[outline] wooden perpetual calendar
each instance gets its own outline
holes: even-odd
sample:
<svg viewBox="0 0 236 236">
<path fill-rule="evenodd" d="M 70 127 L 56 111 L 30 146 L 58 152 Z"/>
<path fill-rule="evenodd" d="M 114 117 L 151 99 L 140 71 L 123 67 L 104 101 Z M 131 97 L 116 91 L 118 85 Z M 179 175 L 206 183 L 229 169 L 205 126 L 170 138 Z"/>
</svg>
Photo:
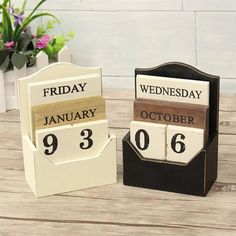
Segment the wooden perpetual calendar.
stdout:
<svg viewBox="0 0 236 236">
<path fill-rule="evenodd" d="M 106 119 L 105 101 L 102 95 L 102 77 L 100 68 L 89 68 L 81 67 L 68 63 L 55 63 L 30 76 L 23 78 L 19 80 L 20 109 L 25 175 L 26 179 L 35 195 L 38 197 L 114 183 L 116 182 L 116 139 L 114 135 L 110 135 L 108 129 L 108 123 Z"/>
<path fill-rule="evenodd" d="M 155 189 L 202 196 L 206 196 L 217 177 L 218 143 L 218 123 L 219 101 L 219 77 L 204 73 L 188 65 L 181 63 L 167 63 L 155 68 L 147 69 L 135 69 L 135 89 L 134 118 L 130 125 L 130 132 L 123 138 L 123 163 L 124 167 L 123 180 L 125 185 Z"/>
</svg>

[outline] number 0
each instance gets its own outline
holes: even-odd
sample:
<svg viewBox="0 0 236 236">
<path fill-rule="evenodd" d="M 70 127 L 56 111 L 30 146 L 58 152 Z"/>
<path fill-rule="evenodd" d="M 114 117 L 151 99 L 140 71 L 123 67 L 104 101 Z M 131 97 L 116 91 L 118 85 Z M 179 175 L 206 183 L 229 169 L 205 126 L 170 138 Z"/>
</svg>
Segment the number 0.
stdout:
<svg viewBox="0 0 236 236">
<path fill-rule="evenodd" d="M 146 150 L 148 148 L 149 144 L 149 136 L 146 130 L 142 129 L 141 129 L 137 131 L 135 135 L 135 139 L 136 145 L 138 148 L 138 149 L 142 150 Z M 141 136 L 142 133 L 143 135 L 144 143 L 142 147 L 141 145 L 141 140 L 140 142 Z"/>
</svg>

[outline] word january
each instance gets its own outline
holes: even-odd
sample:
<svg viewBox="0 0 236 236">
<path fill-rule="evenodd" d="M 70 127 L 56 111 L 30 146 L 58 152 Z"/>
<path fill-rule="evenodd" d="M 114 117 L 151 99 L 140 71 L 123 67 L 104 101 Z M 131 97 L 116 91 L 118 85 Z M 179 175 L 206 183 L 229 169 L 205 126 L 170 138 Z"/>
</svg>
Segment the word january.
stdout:
<svg viewBox="0 0 236 236">
<path fill-rule="evenodd" d="M 95 116 L 95 113 L 97 109 L 96 108 L 94 109 L 83 110 L 79 112 L 74 112 L 59 114 L 60 115 L 48 116 L 44 117 L 44 124 L 45 126 L 48 125 L 56 124 L 66 122 L 74 121 L 82 119 L 91 118 Z"/>
<path fill-rule="evenodd" d="M 80 84 L 75 84 L 72 86 L 65 85 L 63 86 L 54 87 L 44 88 L 43 91 L 43 97 L 59 95 L 62 95 L 70 93 L 76 93 L 83 92 L 85 91 L 85 87 L 87 83 L 78 83 Z"/>
<path fill-rule="evenodd" d="M 142 93 L 147 93 L 159 95 L 163 95 L 179 97 L 184 97 L 196 99 L 200 99 L 200 94 L 201 96 L 202 91 L 198 90 L 192 90 L 188 91 L 187 89 L 176 88 L 168 87 L 164 87 L 148 85 L 140 85 L 140 86 Z"/>
</svg>

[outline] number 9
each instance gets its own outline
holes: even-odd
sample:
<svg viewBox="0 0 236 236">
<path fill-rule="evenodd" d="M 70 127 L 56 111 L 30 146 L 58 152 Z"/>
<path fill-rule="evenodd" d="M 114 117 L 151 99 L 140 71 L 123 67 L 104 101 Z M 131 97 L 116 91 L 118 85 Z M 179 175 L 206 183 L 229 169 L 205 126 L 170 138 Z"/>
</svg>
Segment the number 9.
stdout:
<svg viewBox="0 0 236 236">
<path fill-rule="evenodd" d="M 52 155 L 57 149 L 58 145 L 58 141 L 57 137 L 53 134 L 49 134 L 45 136 L 43 140 L 43 143 L 46 148 L 47 148 L 49 149 L 45 149 L 44 154 L 47 155 Z M 51 152 L 50 149 L 48 148 L 52 147 L 52 148 Z M 51 142 L 49 142 L 50 140 L 51 138 Z"/>
</svg>

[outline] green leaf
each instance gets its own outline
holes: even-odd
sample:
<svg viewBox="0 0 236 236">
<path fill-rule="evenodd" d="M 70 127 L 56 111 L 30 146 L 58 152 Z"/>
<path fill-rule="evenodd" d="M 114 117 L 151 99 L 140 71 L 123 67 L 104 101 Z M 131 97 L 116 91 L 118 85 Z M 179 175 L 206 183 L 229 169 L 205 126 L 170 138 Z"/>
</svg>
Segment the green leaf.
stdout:
<svg viewBox="0 0 236 236">
<path fill-rule="evenodd" d="M 26 51 L 27 47 L 31 41 L 31 37 L 26 33 L 22 33 L 24 34 L 21 34 L 20 38 L 17 44 L 17 49 L 20 51 Z"/>
<path fill-rule="evenodd" d="M 56 44 L 61 45 L 65 46 L 64 45 L 64 36 L 57 36 L 56 39 Z"/>
<path fill-rule="evenodd" d="M 27 0 L 24 0 L 21 10 L 22 8 L 23 11 L 24 12 L 26 8 Z"/>
<path fill-rule="evenodd" d="M 14 66 L 18 69 L 20 69 L 25 65 L 27 60 L 26 56 L 22 53 L 14 53 L 11 58 L 11 61 Z"/>
<path fill-rule="evenodd" d="M 0 53 L 0 65 L 4 62 L 6 58 L 9 54 L 10 53 L 6 50 L 1 50 Z"/>
<path fill-rule="evenodd" d="M 31 22 L 40 17 L 45 16 L 49 16 L 54 18 L 59 21 L 53 14 L 47 13 L 39 13 L 24 21 L 23 23 L 17 31 L 15 29 L 14 38 L 13 36 L 14 41 L 18 41 L 20 35 L 23 31 Z"/>
<path fill-rule="evenodd" d="M 26 21 L 32 17 L 30 16 L 34 16 L 33 15 L 41 5 L 45 2 L 47 1 L 45 0 L 41 0 L 43 1 L 40 1 L 32 11 L 26 18 L 25 21 L 26 19 Z"/>
<path fill-rule="evenodd" d="M 8 4 L 9 0 L 4 0 L 3 5 L 5 7 L 7 7 L 7 2 Z"/>
<path fill-rule="evenodd" d="M 0 66 L 0 70 L 3 70 L 1 71 L 6 72 L 9 66 L 10 60 L 9 55 L 8 55 Z"/>
<path fill-rule="evenodd" d="M 43 49 L 44 52 L 49 56 L 53 56 L 54 52 L 53 47 L 52 46 L 48 44 L 46 48 Z"/>
<path fill-rule="evenodd" d="M 10 16 L 6 8 L 1 4 L 0 3 L 0 7 L 3 11 L 2 19 L 3 27 L 3 39 L 4 43 L 10 41 L 12 41 L 12 35 L 13 31 L 11 21 Z"/>
</svg>

